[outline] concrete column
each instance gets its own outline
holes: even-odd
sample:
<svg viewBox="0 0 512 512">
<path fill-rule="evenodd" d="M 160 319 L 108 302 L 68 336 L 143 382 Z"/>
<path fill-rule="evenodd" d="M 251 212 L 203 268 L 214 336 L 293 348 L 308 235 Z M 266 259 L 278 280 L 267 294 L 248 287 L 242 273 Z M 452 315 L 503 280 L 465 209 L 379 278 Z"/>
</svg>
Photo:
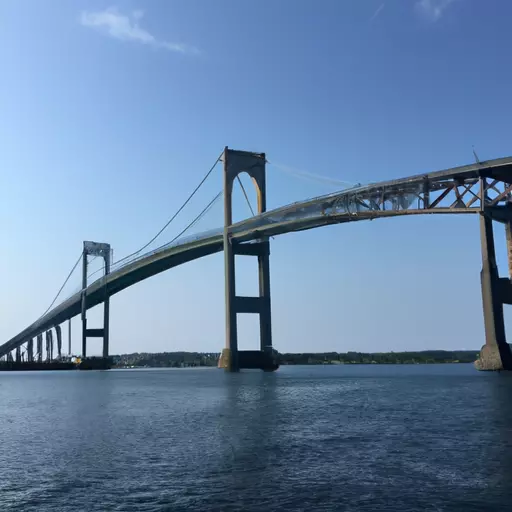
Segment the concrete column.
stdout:
<svg viewBox="0 0 512 512">
<path fill-rule="evenodd" d="M 503 301 L 501 295 L 498 269 L 496 262 L 492 219 L 481 212 L 480 217 L 480 229 L 482 256 L 481 285 L 486 342 L 481 350 L 480 357 L 476 364 L 477 368 L 483 370 L 495 370 L 512 369 L 512 358 L 509 346 L 506 340 L 503 310 Z"/>
<path fill-rule="evenodd" d="M 46 331 L 46 360 L 48 361 L 52 361 L 53 357 L 53 334 L 51 330 L 47 330 L 49 331 Z"/>
<path fill-rule="evenodd" d="M 509 221 L 505 224 L 506 238 L 507 257 L 509 274 L 509 279 L 512 279 L 512 221 Z"/>
<path fill-rule="evenodd" d="M 265 246 L 265 250 L 264 253 L 258 256 L 259 286 L 259 294 L 263 304 L 260 313 L 260 351 L 271 352 L 272 342 L 271 319 L 271 306 L 270 283 L 269 249 L 269 244 L 264 242 Z"/>
<path fill-rule="evenodd" d="M 230 175 L 229 170 L 229 151 L 227 146 L 224 151 L 223 161 L 224 173 L 223 171 L 224 199 L 224 232 L 223 236 L 224 250 L 225 278 L 225 297 L 226 319 L 226 344 L 221 357 L 224 366 L 227 371 L 234 372 L 239 371 L 238 345 L 237 332 L 237 316 L 235 308 L 235 297 L 236 293 L 235 280 L 235 257 L 232 244 L 229 239 L 229 228 L 232 223 L 232 201 L 233 179 Z"/>
<path fill-rule="evenodd" d="M 109 356 L 109 310 L 110 304 L 106 281 L 107 277 L 110 272 L 110 250 L 104 257 L 105 267 L 105 271 L 104 275 L 105 283 L 104 289 L 105 293 L 104 304 L 104 316 L 103 339 L 103 349 L 102 354 L 105 359 Z"/>
<path fill-rule="evenodd" d="M 43 359 L 43 336 L 42 334 L 38 334 L 36 340 L 37 338 L 37 362 L 41 363 Z"/>
<path fill-rule="evenodd" d="M 59 359 L 61 358 L 62 352 L 62 333 L 60 325 L 56 325 L 55 327 L 57 342 L 57 354 Z"/>
<path fill-rule="evenodd" d="M 71 356 L 71 342 L 72 338 L 71 323 L 71 319 L 69 319 L 68 322 L 68 356 Z"/>
<path fill-rule="evenodd" d="M 33 340 L 34 339 L 30 338 L 27 343 L 27 361 L 29 362 L 33 362 Z"/>
<path fill-rule="evenodd" d="M 87 277 L 88 255 L 84 247 L 83 255 L 82 274 L 82 301 L 81 308 L 82 330 L 82 357 L 85 358 L 86 356 L 87 332 L 86 303 L 86 299 Z"/>
</svg>

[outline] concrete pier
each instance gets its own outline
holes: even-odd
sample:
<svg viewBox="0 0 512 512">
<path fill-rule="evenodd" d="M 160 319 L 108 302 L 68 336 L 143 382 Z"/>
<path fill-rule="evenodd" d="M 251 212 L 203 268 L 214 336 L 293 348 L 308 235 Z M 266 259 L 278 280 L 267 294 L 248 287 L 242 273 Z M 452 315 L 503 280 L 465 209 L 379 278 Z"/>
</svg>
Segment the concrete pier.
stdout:
<svg viewBox="0 0 512 512">
<path fill-rule="evenodd" d="M 272 352 L 267 352 L 259 350 L 254 350 L 250 351 L 237 351 L 238 360 L 237 363 L 239 369 L 259 369 L 265 371 L 274 371 L 278 369 L 279 365 L 277 360 L 274 356 Z M 231 350 L 227 348 L 223 349 L 219 360 L 218 367 L 229 371 L 233 371 L 233 365 L 231 361 Z"/>
<path fill-rule="evenodd" d="M 480 217 L 480 229 L 482 257 L 481 284 L 486 343 L 481 350 L 479 359 L 475 363 L 476 369 L 489 371 L 506 370 L 512 370 L 512 354 L 506 339 L 503 311 L 503 305 L 512 301 L 512 286 L 509 278 L 500 279 L 496 261 L 492 218 L 481 212 Z M 507 242 L 510 242 L 510 233 L 507 233 Z M 506 229 L 510 231 L 510 224 L 507 224 Z M 508 253 L 510 261 L 511 253 L 509 249 Z"/>
</svg>

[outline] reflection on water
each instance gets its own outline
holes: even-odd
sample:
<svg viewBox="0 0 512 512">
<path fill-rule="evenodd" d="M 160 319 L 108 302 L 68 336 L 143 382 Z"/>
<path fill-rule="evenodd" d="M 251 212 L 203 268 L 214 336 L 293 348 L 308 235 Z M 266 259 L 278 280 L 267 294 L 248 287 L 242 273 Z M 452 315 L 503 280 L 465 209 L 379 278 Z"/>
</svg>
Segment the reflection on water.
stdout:
<svg viewBox="0 0 512 512">
<path fill-rule="evenodd" d="M 409 366 L 283 367 L 277 373 L 249 372 L 232 375 L 213 369 L 32 373 L 0 373 L 1 435 L 0 453 L 2 510 L 38 511 L 115 510 L 132 511 L 229 510 L 340 510 L 439 511 L 506 510 L 512 495 L 512 376 L 476 372 L 470 365 Z"/>
</svg>

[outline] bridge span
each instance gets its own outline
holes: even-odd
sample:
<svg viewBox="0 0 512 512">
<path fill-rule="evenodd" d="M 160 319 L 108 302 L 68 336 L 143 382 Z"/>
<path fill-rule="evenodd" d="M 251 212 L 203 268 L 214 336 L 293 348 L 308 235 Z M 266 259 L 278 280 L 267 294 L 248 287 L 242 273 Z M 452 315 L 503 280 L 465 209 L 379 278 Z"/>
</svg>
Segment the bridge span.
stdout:
<svg viewBox="0 0 512 512">
<path fill-rule="evenodd" d="M 274 370 L 271 327 L 269 237 L 333 224 L 407 215 L 432 214 L 479 214 L 482 251 L 481 285 L 486 339 L 476 366 L 488 370 L 512 369 L 512 356 L 506 340 L 502 305 L 512 303 L 512 156 L 404 178 L 350 188 L 334 193 L 266 211 L 266 159 L 264 154 L 225 149 L 223 154 L 224 178 L 224 228 L 181 239 L 149 252 L 127 263 L 110 267 L 110 245 L 84 242 L 83 261 L 83 285 L 81 290 L 59 304 L 0 347 L 0 357 L 9 356 L 14 350 L 18 359 L 21 346 L 26 345 L 28 360 L 33 360 L 33 338 L 37 337 L 39 350 L 43 333 L 55 328 L 60 336 L 60 324 L 81 313 L 82 319 L 82 355 L 86 356 L 86 338 L 92 336 L 103 337 L 103 356 L 108 357 L 109 323 L 109 300 L 111 296 L 140 281 L 187 262 L 222 251 L 225 255 L 226 321 L 226 343 L 219 364 L 232 372 L 248 366 Z M 258 200 L 258 215 L 233 225 L 231 197 L 234 179 L 246 171 L 255 183 Z M 241 297 L 235 295 L 235 255 L 256 256 L 258 260 L 260 289 L 258 297 Z M 244 353 L 237 348 L 236 313 L 254 313 L 260 316 L 260 350 Z M 497 267 L 494 247 L 493 220 L 504 224 L 507 240 L 509 276 L 501 279 Z M 87 285 L 87 258 L 90 253 L 105 258 L 105 275 Z M 101 303 L 105 305 L 103 329 L 87 329 L 87 310 Z"/>
</svg>

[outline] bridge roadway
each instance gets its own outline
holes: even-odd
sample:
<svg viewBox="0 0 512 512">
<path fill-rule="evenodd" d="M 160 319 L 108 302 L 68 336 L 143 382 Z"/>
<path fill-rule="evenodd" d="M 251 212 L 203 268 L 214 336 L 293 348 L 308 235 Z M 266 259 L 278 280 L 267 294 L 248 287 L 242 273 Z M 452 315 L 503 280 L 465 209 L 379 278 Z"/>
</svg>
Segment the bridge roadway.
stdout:
<svg viewBox="0 0 512 512">
<path fill-rule="evenodd" d="M 229 226 L 230 239 L 232 243 L 246 243 L 271 236 L 316 228 L 327 225 L 386 217 L 416 214 L 457 214 L 478 213 L 482 211 L 481 197 L 483 188 L 485 210 L 499 221 L 501 212 L 508 208 L 512 186 L 512 156 L 431 173 L 390 181 L 355 187 L 336 193 L 284 206 Z M 223 250 L 223 228 L 183 239 L 150 252 L 118 268 L 113 265 L 113 270 L 108 276 L 100 278 L 86 288 L 86 308 L 91 308 L 103 302 L 106 286 L 109 297 L 136 283 L 176 266 Z M 81 313 L 82 290 L 64 301 L 0 347 L 0 358 L 41 333 Z"/>
</svg>

